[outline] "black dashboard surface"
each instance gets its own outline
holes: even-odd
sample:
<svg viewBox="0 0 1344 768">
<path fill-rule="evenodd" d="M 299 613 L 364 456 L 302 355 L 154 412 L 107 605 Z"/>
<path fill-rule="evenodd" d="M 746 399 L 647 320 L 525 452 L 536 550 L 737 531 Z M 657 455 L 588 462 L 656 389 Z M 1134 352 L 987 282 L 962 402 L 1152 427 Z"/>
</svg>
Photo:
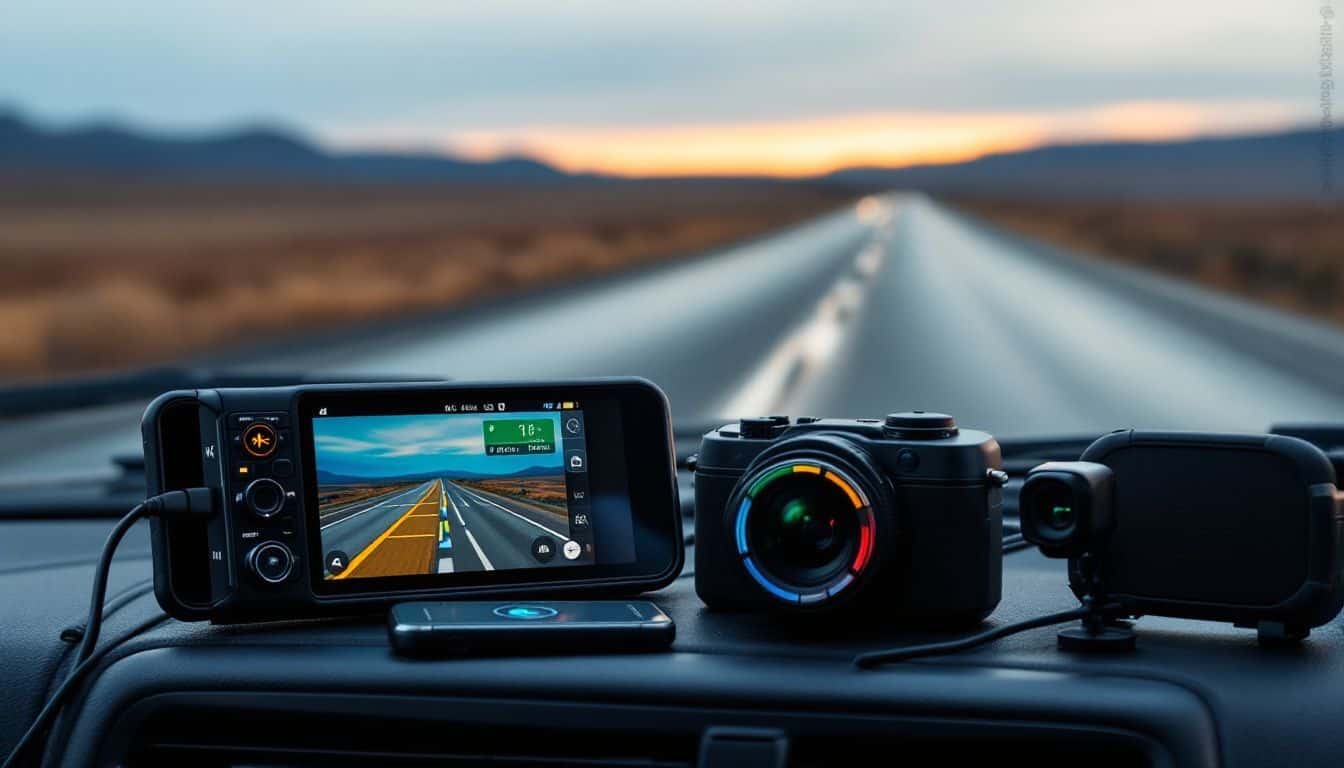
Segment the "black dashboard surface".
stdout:
<svg viewBox="0 0 1344 768">
<path fill-rule="evenodd" d="M 1214 624 L 1151 618 L 1140 620 L 1138 651 L 1124 656 L 1070 656 L 1055 650 L 1053 628 L 1030 631 L 976 651 L 860 672 L 848 663 L 855 652 L 949 636 L 891 628 L 779 625 L 759 616 L 708 613 L 695 597 L 689 572 L 653 597 L 677 622 L 678 636 L 671 653 L 637 656 L 579 656 L 410 661 L 390 654 L 381 618 L 242 626 L 179 623 L 161 616 L 149 586 L 150 566 L 140 546 L 147 534 L 133 531 L 113 570 L 104 644 L 112 646 L 95 676 L 57 725 L 49 757 L 69 765 L 87 764 L 122 737 L 118 719 L 141 702 L 187 693 L 197 702 L 244 691 L 255 708 L 285 705 L 271 697 L 321 694 L 354 710 L 369 703 L 349 696 L 434 699 L 447 714 L 451 701 L 472 697 L 474 717 L 486 717 L 488 701 L 528 701 L 541 712 L 548 702 L 582 702 L 719 711 L 731 723 L 752 722 L 752 713 L 799 711 L 832 717 L 898 715 L 929 729 L 941 721 L 1043 724 L 1128 731 L 1163 744 L 1169 763 L 1261 766 L 1334 764 L 1344 752 L 1344 734 L 1333 716 L 1344 708 L 1344 634 L 1338 621 L 1316 630 L 1299 649 L 1260 648 L 1252 632 Z M 82 622 L 92 572 L 90 544 L 101 521 L 0 524 L 0 542 L 27 561 L 0 572 L 0 618 L 6 627 L 0 659 L 0 743 L 7 751 L 66 668 L 69 646 L 58 639 L 61 629 Z M 1063 564 L 1027 550 L 1005 556 L 1004 600 L 988 621 L 997 625 L 1075 606 L 1065 583 Z M 39 567 L 40 555 L 63 564 Z"/>
</svg>

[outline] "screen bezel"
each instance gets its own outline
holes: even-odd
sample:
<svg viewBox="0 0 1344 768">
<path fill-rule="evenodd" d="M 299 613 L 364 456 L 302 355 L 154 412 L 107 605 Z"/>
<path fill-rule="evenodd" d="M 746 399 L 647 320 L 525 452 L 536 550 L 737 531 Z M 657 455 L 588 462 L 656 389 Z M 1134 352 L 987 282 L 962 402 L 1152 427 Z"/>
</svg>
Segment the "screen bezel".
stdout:
<svg viewBox="0 0 1344 768">
<path fill-rule="evenodd" d="M 313 595 L 318 601 L 397 594 L 483 593 L 539 587 L 554 588 L 591 586 L 658 585 L 668 582 L 680 571 L 684 558 L 671 423 L 666 397 L 654 384 L 642 379 L 604 379 L 539 383 L 488 383 L 345 386 L 324 385 L 300 388 L 295 400 L 294 415 L 299 434 L 306 542 L 308 579 Z M 536 401 L 568 399 L 583 401 L 610 400 L 619 405 L 636 558 L 634 562 L 553 568 L 520 569 L 336 580 L 323 579 L 313 428 L 314 412 L 318 406 L 348 410 L 390 413 L 439 413 L 445 401 Z"/>
</svg>

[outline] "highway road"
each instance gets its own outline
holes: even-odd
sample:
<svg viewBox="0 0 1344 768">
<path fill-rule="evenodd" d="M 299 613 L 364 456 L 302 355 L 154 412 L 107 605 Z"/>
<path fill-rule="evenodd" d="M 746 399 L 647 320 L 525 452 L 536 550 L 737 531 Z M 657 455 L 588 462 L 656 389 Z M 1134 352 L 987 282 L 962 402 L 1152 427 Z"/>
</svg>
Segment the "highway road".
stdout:
<svg viewBox="0 0 1344 768">
<path fill-rule="evenodd" d="M 889 411 L 914 408 L 949 411 L 963 424 L 1007 436 L 1088 434 L 1126 426 L 1243 431 L 1262 430 L 1277 420 L 1344 420 L 1344 334 L 1335 328 L 1217 294 L 1171 279 L 1102 263 L 993 231 L 923 196 L 894 194 L 871 199 L 769 236 L 687 260 L 491 302 L 377 329 L 205 360 L 209 364 L 260 369 L 406 374 L 473 380 L 634 374 L 663 385 L 682 424 L 761 412 L 874 417 Z M 72 469 L 109 472 L 108 456 L 140 452 L 134 424 L 143 403 L 0 426 L 0 478 L 41 476 Z"/>
<path fill-rule="evenodd" d="M 322 548 L 330 576 L 338 579 L 485 570 L 527 568 L 566 564 L 570 561 L 562 553 L 564 543 L 569 540 L 567 520 L 520 500 L 464 486 L 446 477 L 390 490 L 355 502 L 337 505 L 320 512 Z M 544 538 L 552 557 L 540 561 L 533 555 L 533 545 Z M 330 567 L 333 555 L 340 558 L 340 567 Z"/>
<path fill-rule="evenodd" d="M 876 198 L 773 236 L 695 260 L 520 301 L 464 311 L 439 327 L 419 328 L 275 361 L 370 372 L 389 371 L 472 379 L 636 374 L 663 385 L 679 420 L 692 421 L 766 412 L 860 417 L 913 408 L 951 412 L 964 424 L 1011 436 L 1095 433 L 1126 426 L 1222 430 L 1264 430 L 1274 421 L 1344 419 L 1344 334 L 1331 327 L 1214 293 L 1176 280 L 1090 260 L 988 229 L 923 196 L 894 194 Z"/>
</svg>

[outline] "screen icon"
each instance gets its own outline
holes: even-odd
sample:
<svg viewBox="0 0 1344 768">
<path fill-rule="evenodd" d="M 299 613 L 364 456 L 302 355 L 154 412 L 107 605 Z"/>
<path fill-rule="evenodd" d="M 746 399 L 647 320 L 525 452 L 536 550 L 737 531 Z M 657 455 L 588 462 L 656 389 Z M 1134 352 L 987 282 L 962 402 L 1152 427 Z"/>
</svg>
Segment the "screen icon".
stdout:
<svg viewBox="0 0 1344 768">
<path fill-rule="evenodd" d="M 571 436 L 578 436 L 582 430 L 582 422 L 578 417 L 572 416 L 566 419 L 564 424 L 566 433 Z"/>
<path fill-rule="evenodd" d="M 503 412 L 506 408 L 506 404 L 502 402 L 498 403 L 497 404 L 497 411 Z"/>
<path fill-rule="evenodd" d="M 324 407 L 318 410 L 318 416 L 328 416 L 328 409 Z"/>
<path fill-rule="evenodd" d="M 568 472 L 586 472 L 587 464 L 586 454 L 584 450 L 575 449 L 566 452 L 565 461 L 565 465 Z"/>
<path fill-rule="evenodd" d="M 561 404 L 561 410 L 567 410 L 575 408 L 576 406 L 575 402 L 571 401 L 563 401 Z"/>
<path fill-rule="evenodd" d="M 541 405 L 544 410 L 553 410 L 556 405 L 552 402 L 546 402 Z"/>
<path fill-rule="evenodd" d="M 503 618 L 526 620 L 542 619 L 556 616 L 558 612 L 549 606 L 525 605 L 516 604 L 514 605 L 503 605 L 492 610 L 494 614 Z"/>
<path fill-rule="evenodd" d="M 339 575 L 346 570 L 349 564 L 349 557 L 343 550 L 333 550 L 327 553 L 324 563 L 327 571 L 333 575 Z"/>
<path fill-rule="evenodd" d="M 532 542 L 531 551 L 534 559 L 541 563 L 549 562 L 555 556 L 555 541 L 551 538 L 547 536 L 539 536 Z"/>
<path fill-rule="evenodd" d="M 569 540 L 563 546 L 563 555 L 568 560 L 575 560 L 582 554 L 582 547 L 577 541 Z"/>
<path fill-rule="evenodd" d="M 496 409 L 494 403 L 486 403 L 482 406 L 484 411 L 492 412 Z"/>
</svg>

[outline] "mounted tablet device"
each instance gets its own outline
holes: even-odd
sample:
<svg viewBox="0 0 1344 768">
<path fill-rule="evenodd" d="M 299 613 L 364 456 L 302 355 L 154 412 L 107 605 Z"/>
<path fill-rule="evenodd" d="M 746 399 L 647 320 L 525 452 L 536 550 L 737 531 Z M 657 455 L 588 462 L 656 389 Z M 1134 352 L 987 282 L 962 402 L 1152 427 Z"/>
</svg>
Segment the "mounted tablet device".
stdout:
<svg viewBox="0 0 1344 768">
<path fill-rule="evenodd" d="M 234 622 L 365 611 L 397 601 L 467 595 L 635 593 L 667 585 L 682 569 L 683 547 L 667 399 L 657 387 L 641 379 L 607 379 L 552 383 L 361 385 L 180 391 L 163 394 L 148 407 L 142 425 L 150 494 L 202 485 L 219 490 L 224 512 L 207 521 L 152 522 L 156 596 L 165 610 L 178 619 Z"/>
</svg>

